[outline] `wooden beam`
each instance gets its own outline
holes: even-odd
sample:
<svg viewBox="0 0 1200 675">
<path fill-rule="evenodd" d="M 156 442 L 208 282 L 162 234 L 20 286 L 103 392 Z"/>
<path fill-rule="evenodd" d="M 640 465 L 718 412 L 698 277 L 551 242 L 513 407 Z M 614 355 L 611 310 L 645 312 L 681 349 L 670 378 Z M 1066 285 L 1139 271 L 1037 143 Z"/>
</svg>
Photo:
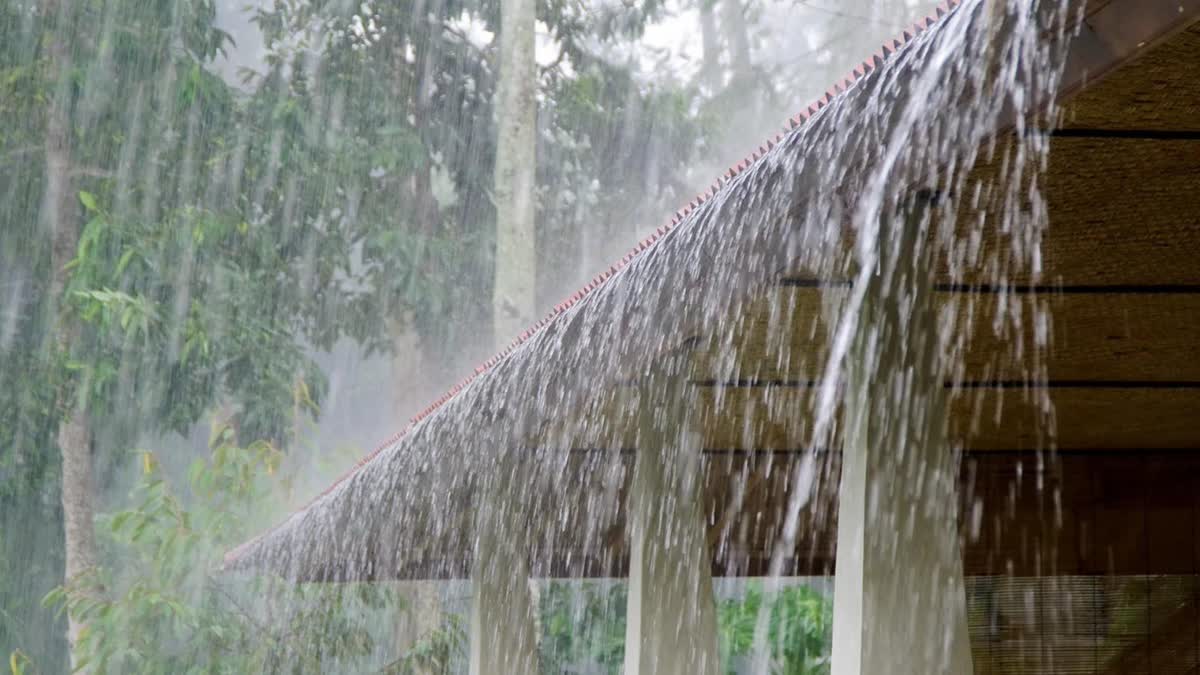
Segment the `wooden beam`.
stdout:
<svg viewBox="0 0 1200 675">
<path fill-rule="evenodd" d="M 1117 449 L 1135 447 L 1200 448 L 1200 389 L 1188 387 L 1174 388 L 1132 388 L 1071 386 L 1047 391 L 978 389 L 957 397 L 952 405 L 952 437 L 968 449 L 977 451 L 1014 449 L 1067 448 Z M 1046 394 L 1053 406 L 1052 415 L 1042 408 L 1041 392 Z"/>
</svg>

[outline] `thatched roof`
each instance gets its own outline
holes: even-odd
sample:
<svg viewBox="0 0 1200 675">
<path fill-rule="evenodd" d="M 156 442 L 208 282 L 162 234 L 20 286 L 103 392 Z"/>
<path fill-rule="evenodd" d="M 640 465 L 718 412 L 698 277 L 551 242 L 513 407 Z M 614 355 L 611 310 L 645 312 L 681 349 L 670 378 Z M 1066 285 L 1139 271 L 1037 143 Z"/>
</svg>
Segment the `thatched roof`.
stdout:
<svg viewBox="0 0 1200 675">
<path fill-rule="evenodd" d="M 542 459 L 530 485 L 548 522 L 533 544 L 535 570 L 557 574 L 621 574 L 622 481 L 638 441 L 626 414 L 632 381 L 654 372 L 689 379 L 703 429 L 715 572 L 735 574 L 760 573 L 778 530 L 792 465 L 805 453 L 820 452 L 805 422 L 824 361 L 831 292 L 849 284 L 848 228 L 813 225 L 838 221 L 865 190 L 893 136 L 921 151 L 962 131 L 943 120 L 906 118 L 930 97 L 942 106 L 968 105 L 949 62 L 987 60 L 985 1 L 945 7 L 878 52 L 645 241 L 427 409 L 301 511 L 226 556 L 229 569 L 267 568 L 301 580 L 452 577 L 469 571 L 473 493 L 478 481 L 524 452 Z M 957 319 L 986 327 L 997 309 L 987 299 L 1014 296 L 1050 303 L 1049 326 L 977 331 L 964 345 L 952 426 L 957 444 L 969 452 L 1017 452 L 1050 447 L 1071 451 L 1200 448 L 1200 348 L 1192 337 L 1200 321 L 1200 109 L 1200 0 L 1096 0 L 1080 7 L 1087 15 L 1055 89 L 1060 97 L 1072 96 L 1061 120 L 1041 120 L 1037 110 L 972 110 L 981 142 L 935 157 L 969 162 L 958 187 L 985 186 L 973 199 L 956 199 L 941 216 L 949 222 L 978 223 L 989 208 L 986 186 L 1008 180 L 1013 123 L 1031 113 L 1053 146 L 1043 173 L 1051 226 L 1043 235 L 1041 270 L 1011 265 L 1011 233 L 976 230 L 969 264 L 940 271 L 938 290 Z M 833 563 L 832 540 L 817 527 L 796 552 L 789 571 L 828 571 Z M 923 154 L 888 176 L 924 187 L 939 180 Z M 1055 341 L 1035 373 L 1021 356 L 1037 330 L 1050 330 Z M 832 495 L 816 495 L 808 510 L 828 516 Z M 1056 411 L 1049 423 L 1041 398 L 1028 391 L 1048 392 Z M 945 91 L 928 86 L 945 77 Z"/>
</svg>

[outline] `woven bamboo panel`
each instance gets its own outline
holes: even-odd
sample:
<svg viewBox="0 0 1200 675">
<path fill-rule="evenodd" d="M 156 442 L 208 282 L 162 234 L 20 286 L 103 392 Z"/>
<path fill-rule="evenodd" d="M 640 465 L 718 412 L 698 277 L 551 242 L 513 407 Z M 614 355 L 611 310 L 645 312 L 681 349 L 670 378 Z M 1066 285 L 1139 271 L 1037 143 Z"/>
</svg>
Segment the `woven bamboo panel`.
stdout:
<svg viewBox="0 0 1200 675">
<path fill-rule="evenodd" d="M 1135 61 L 1074 97 L 1065 107 L 1064 125 L 1071 128 L 1145 129 L 1160 130 L 1200 130 L 1200 81 L 1196 77 L 1197 56 L 1200 52 L 1200 27 L 1193 26 L 1150 50 Z"/>
<path fill-rule="evenodd" d="M 1200 276 L 1193 254 L 1200 249 L 1200 189 L 1200 140 L 1094 136 L 1072 137 L 1056 136 L 1051 139 L 1048 163 L 1041 177 L 1040 189 L 1046 201 L 1048 221 L 1040 235 L 1041 273 L 1038 279 L 1031 278 L 1027 264 L 1012 252 L 1025 250 L 1013 244 L 1011 236 L 1002 233 L 1003 223 L 998 222 L 1003 191 L 998 189 L 997 166 L 1006 161 L 1004 149 L 998 150 L 993 160 L 979 163 L 971 177 L 970 185 L 980 184 L 983 197 L 978 208 L 962 198 L 958 215 L 961 230 L 983 219 L 978 253 L 973 252 L 971 241 L 964 236 L 957 274 L 942 271 L 946 280 L 967 283 L 996 283 L 1001 274 L 1008 283 L 1136 285 L 1198 284 Z M 1200 83 L 1200 66 L 1188 69 L 1193 79 Z M 1139 131 L 1119 126 L 1102 131 Z M 1200 64 L 1199 50 L 1191 58 Z"/>
<path fill-rule="evenodd" d="M 979 577 L 968 580 L 971 641 L 976 675 L 1186 675 L 1197 671 L 1197 577 L 1193 575 L 1133 575 L 1112 577 L 1080 576 L 1040 577 Z"/>
</svg>

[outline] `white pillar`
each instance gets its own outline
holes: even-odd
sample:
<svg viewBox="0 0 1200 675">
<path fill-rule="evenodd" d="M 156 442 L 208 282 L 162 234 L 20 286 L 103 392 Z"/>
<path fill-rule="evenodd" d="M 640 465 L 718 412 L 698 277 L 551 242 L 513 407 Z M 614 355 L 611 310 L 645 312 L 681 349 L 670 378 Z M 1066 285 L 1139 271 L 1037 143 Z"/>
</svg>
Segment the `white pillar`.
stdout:
<svg viewBox="0 0 1200 675">
<path fill-rule="evenodd" d="M 832 675 L 971 675 L 972 669 L 961 555 L 957 534 L 957 463 L 948 440 L 946 403 L 926 234 L 927 208 L 919 204 L 907 218 L 897 218 L 904 230 L 889 237 L 886 224 L 880 238 L 880 265 L 868 284 L 848 369 L 844 415 L 846 427 L 839 501 L 832 660 Z"/>
<path fill-rule="evenodd" d="M 523 675 L 538 673 L 538 659 L 534 604 L 529 581 L 526 511 L 523 498 L 525 486 L 516 478 L 522 474 L 519 466 L 509 466 L 510 474 L 485 480 L 486 487 L 477 510 L 475 551 L 471 575 L 471 598 L 469 675 Z"/>
<path fill-rule="evenodd" d="M 701 467 L 702 436 L 689 421 L 696 418 L 682 384 L 662 379 L 660 389 L 645 388 L 640 398 L 638 446 L 628 504 L 628 526 L 631 545 L 625 649 L 625 675 L 716 675 L 719 671 L 717 623 L 711 576 L 711 556 L 707 546 Z"/>
</svg>

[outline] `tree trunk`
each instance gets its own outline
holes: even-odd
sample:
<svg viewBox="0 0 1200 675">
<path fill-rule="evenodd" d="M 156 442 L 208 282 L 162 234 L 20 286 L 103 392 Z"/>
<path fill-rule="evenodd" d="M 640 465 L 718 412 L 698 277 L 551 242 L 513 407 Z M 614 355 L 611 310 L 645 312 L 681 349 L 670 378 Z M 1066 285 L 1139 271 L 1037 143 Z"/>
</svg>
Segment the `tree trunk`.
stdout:
<svg viewBox="0 0 1200 675">
<path fill-rule="evenodd" d="M 495 271 L 493 294 L 494 341 L 502 347 L 533 322 L 535 307 L 536 251 L 535 213 L 536 111 L 535 11 L 533 0 L 503 0 L 502 5 L 499 77 L 495 112 L 498 131 L 494 179 L 494 199 L 497 212 Z"/>
<path fill-rule="evenodd" d="M 536 304 L 536 109 L 537 67 L 535 53 L 535 0 L 502 0 L 496 104 L 497 144 L 494 177 L 494 201 L 496 209 L 495 272 L 493 290 L 493 342 L 500 349 L 533 323 Z M 472 602 L 470 632 L 469 672 L 473 675 L 492 672 L 537 672 L 538 654 L 534 599 L 528 579 L 529 562 L 526 556 L 525 503 L 521 490 L 504 489 L 520 483 L 510 477 L 510 484 L 496 484 L 497 476 L 486 482 L 476 514 L 476 543 L 472 569 Z M 519 475 L 514 467 L 505 464 L 499 474 Z"/>
<path fill-rule="evenodd" d="M 722 0 L 722 22 L 728 41 L 730 52 L 730 62 L 734 80 L 747 77 L 751 70 L 751 58 L 748 31 L 745 16 L 745 8 L 740 0 Z"/>
<path fill-rule="evenodd" d="M 55 345 L 61 358 L 69 355 L 79 334 L 79 327 L 68 314 L 64 295 L 70 272 L 66 266 L 75 256 L 79 237 L 79 216 L 71 180 L 72 159 L 70 113 L 71 98 L 70 81 L 71 60 L 66 31 L 71 13 L 70 0 L 52 0 L 42 5 L 47 23 L 53 26 L 48 46 L 55 89 L 48 108 L 45 146 L 46 158 L 46 181 L 43 211 L 52 238 L 50 298 L 56 303 L 57 325 Z M 84 398 L 67 386 L 60 392 L 58 406 L 64 417 L 56 434 L 62 462 L 61 496 L 64 516 L 65 551 L 65 579 L 68 583 L 78 579 L 96 566 L 90 432 Z M 74 651 L 85 625 L 72 614 L 68 614 L 68 637 L 72 652 L 72 668 L 77 667 Z"/>
<path fill-rule="evenodd" d="M 701 81 L 715 92 L 719 90 L 722 82 L 719 60 L 720 47 L 713 7 L 716 0 L 701 0 L 699 7 L 703 53 Z"/>
</svg>

